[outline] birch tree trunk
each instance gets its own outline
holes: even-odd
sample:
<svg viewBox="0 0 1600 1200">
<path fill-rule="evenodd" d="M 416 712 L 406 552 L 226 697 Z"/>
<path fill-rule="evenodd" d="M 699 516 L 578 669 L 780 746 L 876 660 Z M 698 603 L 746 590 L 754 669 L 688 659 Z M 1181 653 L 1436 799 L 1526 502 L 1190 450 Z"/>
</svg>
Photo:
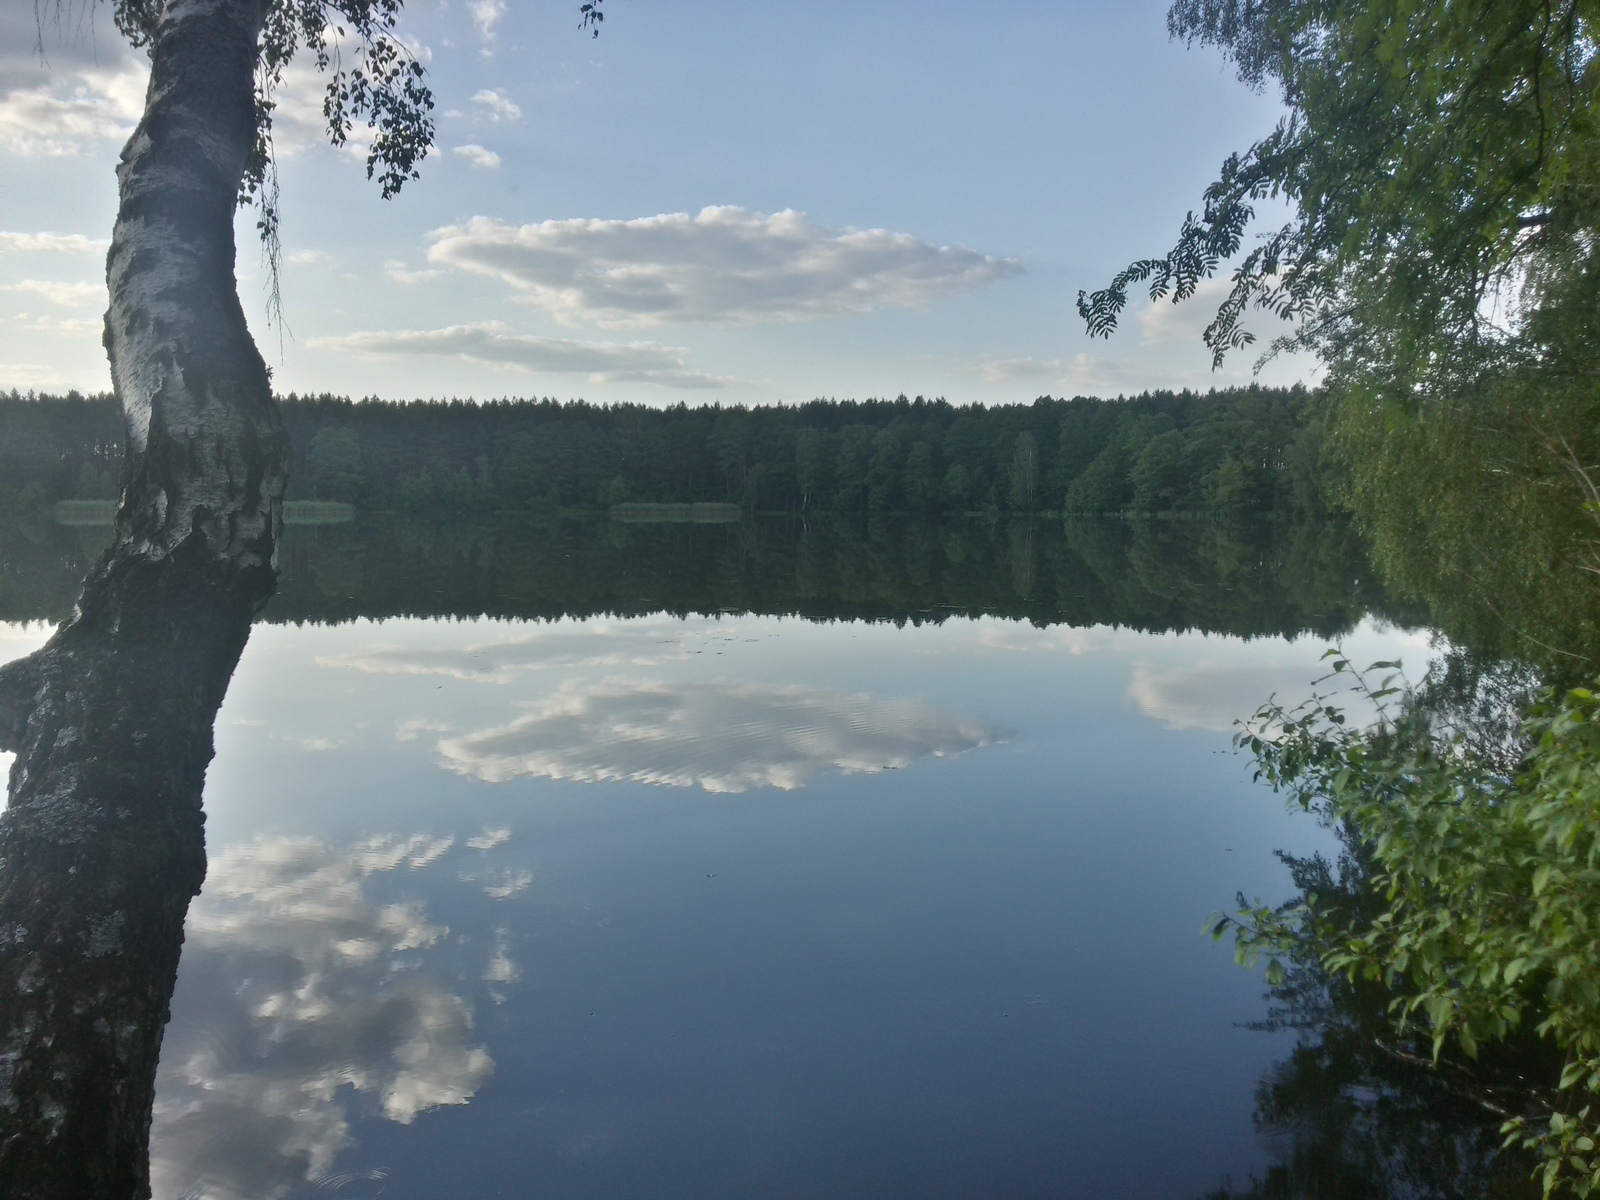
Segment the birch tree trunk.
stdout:
<svg viewBox="0 0 1600 1200">
<path fill-rule="evenodd" d="M 113 543 L 87 578 L 73 615 L 38 653 L 0 668 L 0 748 L 15 750 L 9 806 L 0 818 L 0 1198 L 148 1197 L 148 1140 L 156 1064 L 179 959 L 185 913 L 206 872 L 201 791 L 213 748 L 212 725 L 255 614 L 273 590 L 288 449 L 263 362 L 249 334 L 235 286 L 234 216 L 238 189 L 255 134 L 253 79 L 269 0 L 167 0 L 154 41 L 147 108 L 118 165 L 120 205 L 107 266 L 110 297 L 104 338 L 127 427 L 124 487 Z"/>
</svg>

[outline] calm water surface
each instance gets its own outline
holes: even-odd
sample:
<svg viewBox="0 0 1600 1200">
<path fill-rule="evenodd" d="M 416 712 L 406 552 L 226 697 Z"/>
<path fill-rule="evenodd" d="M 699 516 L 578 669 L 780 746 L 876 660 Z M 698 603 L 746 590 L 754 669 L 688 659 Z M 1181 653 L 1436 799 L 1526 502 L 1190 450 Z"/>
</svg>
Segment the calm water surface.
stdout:
<svg viewBox="0 0 1600 1200">
<path fill-rule="evenodd" d="M 220 716 L 207 794 L 210 878 L 192 910 L 159 1082 L 151 1156 L 157 1197 L 810 1197 L 1197 1197 L 1268 1162 L 1252 1121 L 1257 1082 L 1291 1042 L 1242 1026 L 1263 1016 L 1262 984 L 1199 931 L 1237 892 L 1274 901 L 1290 891 L 1274 852 L 1325 849 L 1329 836 L 1258 785 L 1229 744 L 1233 723 L 1273 693 L 1304 695 L 1329 638 L 1137 631 L 971 615 L 920 625 L 736 613 L 676 615 L 544 619 L 403 618 L 257 627 Z M 1356 659 L 1427 660 L 1428 639 L 1367 618 L 1342 640 Z M 44 636 L 39 625 L 9 625 L 4 649 L 18 653 Z"/>
</svg>

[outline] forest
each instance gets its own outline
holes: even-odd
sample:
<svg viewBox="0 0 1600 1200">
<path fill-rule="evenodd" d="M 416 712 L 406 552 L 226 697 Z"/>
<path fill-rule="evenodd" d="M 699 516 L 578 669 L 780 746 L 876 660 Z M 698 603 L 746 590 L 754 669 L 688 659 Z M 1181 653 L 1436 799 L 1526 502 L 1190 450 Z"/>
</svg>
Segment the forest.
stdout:
<svg viewBox="0 0 1600 1200">
<path fill-rule="evenodd" d="M 820 514 L 1109 513 L 1322 513 L 1327 493 L 1318 398 L 1307 390 L 1252 387 L 1207 391 L 1155 391 L 1113 399 L 1043 397 L 1028 405 L 985 407 L 922 399 L 820 401 L 761 407 L 604 405 L 540 400 L 409 402 L 287 395 L 280 402 L 292 446 L 289 499 L 340 501 L 368 511 L 427 512 L 609 507 L 620 503 L 732 503 L 752 512 Z M 0 503 L 23 509 L 65 499 L 113 499 L 122 450 L 122 419 L 112 396 L 51 395 L 0 392 Z"/>
</svg>

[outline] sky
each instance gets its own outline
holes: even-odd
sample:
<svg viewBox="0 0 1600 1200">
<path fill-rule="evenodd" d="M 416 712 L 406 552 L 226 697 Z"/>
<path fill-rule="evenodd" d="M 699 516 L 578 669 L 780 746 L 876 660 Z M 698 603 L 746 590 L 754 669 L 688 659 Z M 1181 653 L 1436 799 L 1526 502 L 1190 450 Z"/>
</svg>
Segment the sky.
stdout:
<svg viewBox="0 0 1600 1200">
<path fill-rule="evenodd" d="M 1074 304 L 1129 261 L 1165 250 L 1226 155 L 1270 131 L 1281 114 L 1275 97 L 1250 92 L 1214 51 L 1169 42 L 1160 0 L 1021 0 L 1005 5 L 950 1 L 610 0 L 598 39 L 579 29 L 578 0 L 411 0 L 401 31 L 426 67 L 437 104 L 437 148 L 399 197 L 384 202 L 356 150 L 330 148 L 319 128 L 321 85 L 309 63 L 295 66 L 277 109 L 283 243 L 282 322 L 268 319 L 266 272 L 250 209 L 238 217 L 240 295 L 278 390 L 397 398 L 532 396 L 610 402 L 751 404 L 912 394 L 989 405 L 1038 397 L 1313 380 L 1311 360 L 1237 354 L 1215 372 L 1200 337 L 1224 282 L 1182 306 L 1135 296 L 1123 326 L 1109 341 L 1086 336 Z M 115 214 L 115 160 L 143 105 L 145 59 L 119 41 L 105 4 L 65 0 L 59 18 L 39 28 L 32 5 L 11 3 L 0 16 L 0 389 L 109 389 L 100 335 L 104 252 Z M 1253 324 L 1264 346 L 1282 328 L 1258 314 Z"/>
</svg>

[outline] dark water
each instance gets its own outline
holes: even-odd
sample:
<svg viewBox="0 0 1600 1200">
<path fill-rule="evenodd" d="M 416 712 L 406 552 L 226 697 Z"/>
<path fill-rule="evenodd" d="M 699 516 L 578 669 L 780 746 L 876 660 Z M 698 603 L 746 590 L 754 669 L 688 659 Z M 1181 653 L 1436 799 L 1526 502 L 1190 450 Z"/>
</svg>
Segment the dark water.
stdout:
<svg viewBox="0 0 1600 1200">
<path fill-rule="evenodd" d="M 283 588 L 253 636 L 221 714 L 207 791 L 209 880 L 192 910 L 158 1085 L 151 1163 L 157 1197 L 462 1196 L 615 1197 L 1197 1197 L 1269 1170 L 1283 1150 L 1257 1129 L 1257 1088 L 1296 1040 L 1245 1028 L 1265 1014 L 1261 983 L 1199 931 L 1238 892 L 1272 901 L 1290 890 L 1274 852 L 1328 849 L 1328 835 L 1256 785 L 1229 745 L 1233 723 L 1269 696 L 1304 693 L 1328 644 L 1422 668 L 1430 646 L 1370 581 L 1357 541 L 1338 525 L 1221 529 L 1191 524 L 618 526 L 595 520 L 421 525 L 374 520 L 290 532 Z M 59 616 L 99 532 L 39 526 L 10 534 L 0 592 L 10 652 L 43 640 L 39 618 Z"/>
</svg>

